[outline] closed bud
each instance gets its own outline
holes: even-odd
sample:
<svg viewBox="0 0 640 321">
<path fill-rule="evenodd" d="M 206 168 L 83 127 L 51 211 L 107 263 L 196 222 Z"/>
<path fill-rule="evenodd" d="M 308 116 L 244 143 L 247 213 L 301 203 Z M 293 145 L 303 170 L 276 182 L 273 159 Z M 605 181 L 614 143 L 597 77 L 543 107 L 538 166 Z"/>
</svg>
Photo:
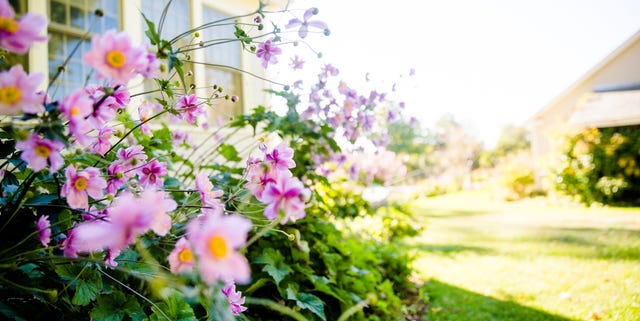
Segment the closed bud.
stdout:
<svg viewBox="0 0 640 321">
<path fill-rule="evenodd" d="M 194 36 L 197 37 L 195 38 L 200 37 L 200 33 L 196 31 L 194 34 Z"/>
<path fill-rule="evenodd" d="M 235 95 L 232 95 L 231 97 L 231 101 L 234 103 L 238 101 L 239 97 Z"/>
<path fill-rule="evenodd" d="M 94 14 L 98 17 L 103 17 L 104 13 L 101 9 L 96 9 L 94 12 Z"/>
</svg>

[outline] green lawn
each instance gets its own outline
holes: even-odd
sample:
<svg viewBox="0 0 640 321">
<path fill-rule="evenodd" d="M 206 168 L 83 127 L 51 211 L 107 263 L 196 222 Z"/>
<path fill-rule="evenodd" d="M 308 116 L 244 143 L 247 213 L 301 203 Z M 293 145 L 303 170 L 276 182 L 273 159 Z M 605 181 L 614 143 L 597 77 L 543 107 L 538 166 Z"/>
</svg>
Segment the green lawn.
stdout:
<svg viewBox="0 0 640 321">
<path fill-rule="evenodd" d="M 431 304 L 426 320 L 617 320 L 621 321 L 640 320 L 640 209 L 598 208 L 584 208 L 576 205 L 552 206 L 544 199 L 534 199 L 508 203 L 492 200 L 488 192 L 466 192 L 431 198 L 419 199 L 412 204 L 416 216 L 427 228 L 408 244 L 417 252 L 415 267 L 424 281 Z"/>
</svg>

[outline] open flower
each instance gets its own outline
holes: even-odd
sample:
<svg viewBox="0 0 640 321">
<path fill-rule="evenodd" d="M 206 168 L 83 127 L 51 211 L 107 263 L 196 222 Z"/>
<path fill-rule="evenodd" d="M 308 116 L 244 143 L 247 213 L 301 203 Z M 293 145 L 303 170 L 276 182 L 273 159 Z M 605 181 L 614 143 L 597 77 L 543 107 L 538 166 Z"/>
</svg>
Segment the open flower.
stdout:
<svg viewBox="0 0 640 321">
<path fill-rule="evenodd" d="M 310 21 L 309 19 L 319 12 L 317 8 L 311 8 L 306 10 L 303 16 L 303 20 L 296 18 L 290 20 L 285 27 L 288 28 L 294 28 L 299 26 L 298 34 L 300 38 L 304 38 L 307 36 L 309 27 L 312 27 L 320 29 L 328 36 L 329 30 L 327 24 L 321 21 Z"/>
<path fill-rule="evenodd" d="M 206 114 L 206 109 L 203 108 L 203 104 L 198 98 L 195 94 L 189 94 L 181 97 L 178 101 L 175 108 L 180 114 L 180 118 L 185 120 L 189 123 L 194 123 L 197 117 L 198 116 Z"/>
<path fill-rule="evenodd" d="M 192 249 L 191 251 L 190 247 L 190 243 L 186 238 L 182 237 L 177 241 L 175 246 L 167 258 L 172 273 L 177 274 L 184 272 L 189 272 L 193 270 L 194 261 Z"/>
<path fill-rule="evenodd" d="M 219 215 L 207 215 L 191 220 L 187 227 L 187 236 L 198 259 L 198 269 L 203 280 L 208 284 L 213 285 L 219 280 L 230 280 L 241 283 L 248 283 L 250 279 L 250 267 L 246 258 L 236 251 L 246 243 L 247 234 L 251 228 L 251 222 L 243 217 L 231 215 L 227 216 Z"/>
<path fill-rule="evenodd" d="M 40 241 L 45 248 L 47 248 L 51 240 L 51 234 L 50 223 L 47 215 L 42 215 L 38 220 L 36 224 L 36 228 L 38 232 L 38 237 Z"/>
<path fill-rule="evenodd" d="M 67 197 L 67 202 L 71 208 L 78 209 L 88 209 L 88 195 L 95 199 L 103 197 L 103 190 L 107 184 L 105 180 L 99 176 L 100 174 L 98 169 L 94 167 L 89 167 L 82 171 L 76 172 L 76 169 L 74 165 L 69 165 L 65 170 L 66 181 L 63 185 L 61 191 L 61 195 Z"/>
<path fill-rule="evenodd" d="M 293 158 L 294 150 L 288 147 L 285 142 L 282 142 L 274 148 L 270 153 L 266 153 L 265 158 L 265 163 L 269 164 L 278 170 L 286 170 L 290 168 L 294 168 L 296 165 L 292 158 Z"/>
<path fill-rule="evenodd" d="M 99 78 L 110 78 L 117 84 L 125 84 L 136 76 L 139 70 L 148 64 L 145 50 L 138 47 L 134 47 L 129 36 L 126 32 L 118 32 L 111 28 L 102 35 L 94 35 L 91 40 L 92 49 L 84 55 L 84 60 L 86 64 L 96 69 Z"/>
<path fill-rule="evenodd" d="M 213 185 L 208 178 L 206 174 L 200 173 L 196 175 L 195 185 L 200 195 L 200 198 L 203 206 L 206 206 L 201 210 L 206 214 L 222 214 L 224 210 L 224 206 L 220 200 L 220 198 L 223 194 L 223 190 L 213 190 Z"/>
<path fill-rule="evenodd" d="M 286 171 L 279 171 L 275 182 L 271 182 L 267 184 L 261 196 L 264 203 L 269 204 L 264 211 L 264 216 L 271 220 L 278 218 L 280 211 L 284 214 L 281 223 L 285 223 L 290 220 L 294 222 L 298 219 L 305 218 L 305 204 L 303 199 L 305 196 L 306 191 L 302 183 L 296 178 L 291 176 L 290 172 Z"/>
<path fill-rule="evenodd" d="M 91 148 L 92 152 L 96 153 L 102 156 L 108 151 L 111 146 L 110 140 L 112 136 L 113 132 L 113 127 L 106 126 L 100 129 L 96 140 Z"/>
<path fill-rule="evenodd" d="M 281 54 L 282 50 L 278 47 L 272 44 L 272 39 L 264 41 L 266 42 L 259 44 L 256 52 L 256 56 L 262 59 L 262 67 L 267 68 L 269 63 L 274 64 L 278 62 L 276 55 Z"/>
<path fill-rule="evenodd" d="M 60 142 L 43 138 L 33 132 L 27 139 L 16 143 L 16 149 L 21 150 L 22 152 L 21 157 L 34 172 L 38 172 L 47 167 L 47 161 L 50 165 L 50 172 L 53 173 L 58 171 L 64 164 L 64 160 L 60 154 L 60 150 L 64 148 L 64 144 Z"/>
<path fill-rule="evenodd" d="M 65 255 L 73 257 L 78 253 L 89 253 L 104 250 L 108 251 L 106 260 L 108 264 L 116 265 L 115 259 L 119 253 L 127 247 L 139 236 L 151 230 L 160 236 L 166 235 L 171 227 L 171 219 L 167 212 L 173 211 L 178 205 L 171 199 L 167 199 L 164 192 L 147 189 L 138 198 L 128 192 L 115 199 L 113 205 L 109 208 L 107 216 L 100 220 L 86 221 L 78 225 L 71 230 L 67 239 L 63 244 Z"/>
<path fill-rule="evenodd" d="M 47 21 L 45 17 L 41 15 L 31 13 L 27 13 L 21 17 L 21 20 L 14 20 L 15 12 L 7 0 L 0 0 L 0 45 L 5 49 L 11 52 L 22 54 L 26 53 L 29 49 L 30 45 L 35 41 L 46 41 L 48 37 L 39 35 L 42 30 L 47 27 Z"/>
<path fill-rule="evenodd" d="M 0 73 L 0 114 L 11 115 L 19 114 L 21 112 L 34 114 L 44 112 L 44 108 L 42 105 L 42 98 L 37 92 L 37 88 L 45 76 L 39 73 L 28 75 L 24 72 L 22 65 L 15 65 L 7 71 Z M 0 16 L 0 29 L 1 27 L 2 19 Z"/>
<path fill-rule="evenodd" d="M 82 146 L 87 146 L 92 142 L 92 138 L 86 134 L 93 129 L 93 128 L 87 119 L 93 112 L 93 100 L 89 97 L 84 88 L 79 88 L 65 98 L 60 107 L 62 114 L 66 116 L 69 121 L 69 132 Z"/>
<path fill-rule="evenodd" d="M 294 56 L 296 57 L 291 58 L 291 62 L 290 65 L 294 70 L 303 68 L 304 60 L 300 59 L 298 55 Z"/>
<path fill-rule="evenodd" d="M 140 183 L 144 187 L 162 187 L 164 183 L 163 177 L 167 174 L 167 164 L 164 162 L 159 162 L 154 159 L 138 169 L 137 171 Z"/>
<path fill-rule="evenodd" d="M 236 290 L 234 282 L 227 282 L 221 291 L 226 297 L 230 307 L 232 313 L 236 316 L 248 309 L 241 305 L 245 303 L 245 299 L 242 295 L 242 292 Z"/>
</svg>

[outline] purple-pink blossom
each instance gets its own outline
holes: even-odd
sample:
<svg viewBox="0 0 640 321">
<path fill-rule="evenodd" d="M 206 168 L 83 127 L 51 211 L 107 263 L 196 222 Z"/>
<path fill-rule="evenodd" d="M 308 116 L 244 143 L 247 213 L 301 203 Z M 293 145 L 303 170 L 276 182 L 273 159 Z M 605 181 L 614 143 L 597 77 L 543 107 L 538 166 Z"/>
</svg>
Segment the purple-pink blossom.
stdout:
<svg viewBox="0 0 640 321">
<path fill-rule="evenodd" d="M 104 250 L 108 251 L 106 261 L 113 265 L 117 264 L 114 260 L 120 252 L 134 242 L 137 237 L 151 230 L 159 236 L 165 236 L 171 228 L 171 219 L 167 212 L 173 211 L 178 205 L 171 199 L 166 197 L 164 192 L 151 189 L 145 189 L 138 198 L 130 193 L 125 193 L 114 200 L 113 205 L 109 208 L 107 216 L 100 220 L 86 221 L 79 224 L 71 230 L 63 245 L 65 256 L 75 257 L 77 253 L 89 253 Z"/>
<path fill-rule="evenodd" d="M 38 232 L 38 237 L 40 241 L 45 248 L 47 248 L 51 240 L 51 234 L 50 223 L 47 215 L 42 215 L 38 220 L 36 224 L 36 228 Z"/>
<path fill-rule="evenodd" d="M 142 123 L 139 128 L 142 133 L 148 136 L 152 136 L 151 128 L 147 122 L 148 120 L 156 109 L 157 104 L 149 101 L 144 101 L 138 108 L 139 119 Z"/>
<path fill-rule="evenodd" d="M 113 127 L 105 126 L 99 130 L 97 138 L 91 148 L 91 151 L 100 155 L 104 156 L 106 152 L 110 149 L 111 145 L 110 140 L 112 136 L 113 132 Z"/>
<path fill-rule="evenodd" d="M 275 182 L 271 182 L 267 184 L 262 194 L 262 200 L 267 206 L 264 211 L 264 216 L 271 220 L 278 218 L 282 212 L 282 218 L 281 223 L 285 223 L 288 221 L 294 222 L 298 219 L 305 218 L 305 206 L 304 199 L 307 192 L 301 182 L 296 178 L 291 176 L 290 172 L 286 171 L 280 171 Z"/>
<path fill-rule="evenodd" d="M 66 116 L 69 121 L 68 125 L 70 134 L 83 146 L 87 146 L 94 140 L 86 134 L 93 129 L 93 128 L 87 119 L 93 112 L 93 101 L 87 94 L 83 88 L 79 88 L 66 97 L 60 107 L 61 113 Z"/>
<path fill-rule="evenodd" d="M 164 177 L 167 173 L 167 163 L 163 162 L 160 162 L 154 159 L 141 167 L 137 170 L 139 181 L 141 186 L 146 187 L 154 187 L 161 188 L 164 184 Z"/>
<path fill-rule="evenodd" d="M 202 103 L 195 94 L 189 94 L 191 95 L 186 95 L 179 98 L 175 108 L 179 113 L 180 118 L 185 120 L 189 123 L 194 123 L 199 115 L 206 115 L 206 110 L 203 105 L 203 101 Z"/>
<path fill-rule="evenodd" d="M 157 59 L 155 54 L 150 52 L 148 47 L 145 52 L 143 63 L 140 65 L 136 71 L 142 75 L 146 79 L 151 79 L 160 75 L 160 66 L 161 65 L 160 60 Z"/>
<path fill-rule="evenodd" d="M 195 183 L 197 191 L 198 190 L 203 207 L 202 211 L 206 214 L 222 214 L 224 210 L 224 204 L 220 201 L 220 197 L 224 194 L 222 190 L 213 190 L 213 185 L 210 181 L 206 174 L 200 173 L 196 175 Z"/>
<path fill-rule="evenodd" d="M 242 295 L 242 292 L 236 290 L 234 282 L 226 282 L 225 286 L 221 290 L 226 297 L 230 307 L 232 314 L 237 316 L 248 309 L 241 305 L 245 303 L 245 299 Z"/>
<path fill-rule="evenodd" d="M 8 70 L 0 73 L 0 114 L 9 115 L 15 115 L 23 112 L 34 114 L 44 112 L 44 108 L 42 104 L 42 98 L 37 92 L 37 88 L 44 78 L 44 74 L 36 73 L 28 75 L 25 73 L 21 65 L 15 65 Z M 0 16 L 0 24 L 3 22 Z"/>
<path fill-rule="evenodd" d="M 273 44 L 271 39 L 266 41 L 263 43 L 259 44 L 256 52 L 256 56 L 262 59 L 262 67 L 267 68 L 269 63 L 274 64 L 278 62 L 276 55 L 281 54 L 282 50 L 277 46 Z"/>
<path fill-rule="evenodd" d="M 193 270 L 194 260 L 193 254 L 190 243 L 185 237 L 181 237 L 176 243 L 174 249 L 170 253 L 167 259 L 169 263 L 170 271 L 175 274 L 178 274 L 184 272 L 190 272 Z"/>
<path fill-rule="evenodd" d="M 22 54 L 26 53 L 31 45 L 35 41 L 46 41 L 48 37 L 39 35 L 41 31 L 45 29 L 47 25 L 47 19 L 41 15 L 31 13 L 27 13 L 18 20 L 14 20 L 15 12 L 7 0 L 0 0 L 0 45 L 5 49 L 11 52 Z"/>
<path fill-rule="evenodd" d="M 187 228 L 187 234 L 197 258 L 199 272 L 203 280 L 208 284 L 213 285 L 219 280 L 232 280 L 236 282 L 245 284 L 249 282 L 251 271 L 249 263 L 245 257 L 236 251 L 246 244 L 247 235 L 251 228 L 251 222 L 243 217 L 232 215 L 206 215 L 189 221 Z"/>
<path fill-rule="evenodd" d="M 294 168 L 296 165 L 293 159 L 294 152 L 293 149 L 289 148 L 285 142 L 281 142 L 270 152 L 265 154 L 265 163 L 272 166 L 278 170 L 286 170 L 290 168 Z"/>
<path fill-rule="evenodd" d="M 298 69 L 302 69 L 305 61 L 301 59 L 300 58 L 298 55 L 295 55 L 291 60 L 290 66 L 295 70 Z M 295 88 L 295 85 L 294 86 Z"/>
<path fill-rule="evenodd" d="M 148 65 L 147 54 L 143 49 L 132 45 L 129 35 L 125 32 L 118 32 L 114 29 L 110 29 L 101 35 L 94 35 L 91 40 L 91 51 L 87 52 L 84 57 L 84 62 L 95 69 L 98 73 L 98 78 L 108 78 L 113 80 L 117 84 L 125 84 L 136 76 L 139 70 L 143 69 Z"/>
<path fill-rule="evenodd" d="M 303 20 L 296 18 L 290 20 L 285 27 L 288 28 L 294 28 L 299 26 L 298 34 L 300 38 L 304 38 L 307 36 L 309 27 L 313 27 L 322 30 L 327 36 L 329 32 L 327 24 L 321 21 L 316 20 L 312 21 L 308 20 L 319 12 L 317 8 L 311 8 L 306 10 L 303 16 Z"/>
<path fill-rule="evenodd" d="M 23 151 L 20 158 L 28 164 L 26 165 L 35 172 L 38 172 L 46 168 L 48 163 L 50 166 L 49 171 L 52 173 L 56 172 L 64 165 L 64 161 L 60 153 L 60 151 L 64 148 L 64 144 L 60 142 L 43 138 L 33 132 L 26 140 L 16 142 L 16 149 Z"/>
<path fill-rule="evenodd" d="M 107 184 L 105 180 L 99 176 L 100 174 L 98 169 L 94 167 L 87 167 L 86 169 L 77 172 L 74 165 L 69 165 L 65 171 L 66 180 L 61 189 L 61 195 L 67 197 L 67 202 L 71 208 L 78 209 L 88 209 L 88 197 L 90 196 L 95 199 L 102 198 L 104 195 L 103 191 Z"/>
<path fill-rule="evenodd" d="M 130 94 L 128 90 L 125 86 L 119 85 L 113 88 L 93 85 L 85 87 L 85 91 L 88 96 L 92 100 L 95 107 L 87 120 L 92 124 L 93 128 L 98 129 L 104 127 L 106 123 L 114 119 L 116 116 L 118 110 L 125 107 L 130 101 Z M 107 96 L 105 89 L 112 93 Z"/>
</svg>

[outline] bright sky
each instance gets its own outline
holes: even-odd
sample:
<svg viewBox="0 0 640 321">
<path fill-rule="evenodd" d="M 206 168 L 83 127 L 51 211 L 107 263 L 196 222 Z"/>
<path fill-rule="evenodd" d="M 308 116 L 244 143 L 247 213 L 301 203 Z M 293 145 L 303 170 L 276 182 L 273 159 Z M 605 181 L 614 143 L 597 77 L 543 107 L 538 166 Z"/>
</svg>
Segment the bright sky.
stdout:
<svg viewBox="0 0 640 321">
<path fill-rule="evenodd" d="M 494 146 L 503 126 L 509 124 L 520 125 L 640 29 L 640 0 L 571 0 L 499 1 L 455 0 L 451 1 L 409 0 L 382 1 L 378 0 L 300 0 L 293 3 L 292 8 L 318 7 L 320 13 L 313 18 L 327 22 L 331 30 L 330 37 L 314 37 L 309 41 L 323 53 L 324 60 L 338 66 L 342 77 L 356 89 L 368 71 L 373 80 L 386 82 L 387 88 L 394 82 L 400 80 L 397 93 L 405 100 L 409 113 L 418 117 L 426 126 L 431 126 L 445 113 L 453 114 L 455 119 L 472 128 L 488 147 Z M 410 68 L 414 68 L 417 74 L 411 79 L 406 78 Z"/>
</svg>

